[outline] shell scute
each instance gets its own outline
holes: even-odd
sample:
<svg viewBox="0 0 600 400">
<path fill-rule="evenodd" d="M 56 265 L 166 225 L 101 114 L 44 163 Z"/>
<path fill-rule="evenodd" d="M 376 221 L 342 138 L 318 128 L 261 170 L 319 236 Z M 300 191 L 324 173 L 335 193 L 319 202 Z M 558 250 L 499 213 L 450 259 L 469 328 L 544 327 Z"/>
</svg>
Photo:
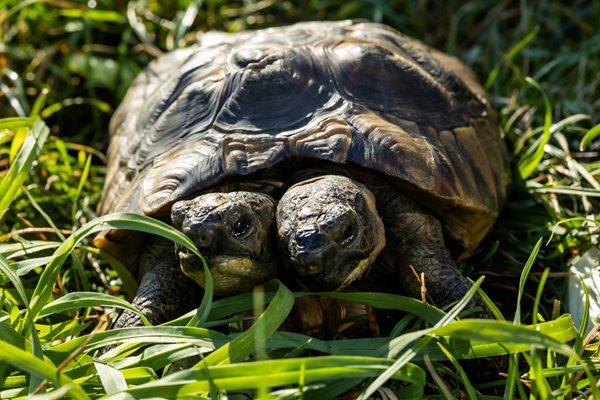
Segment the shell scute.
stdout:
<svg viewBox="0 0 600 400">
<path fill-rule="evenodd" d="M 233 34 L 214 33 L 203 35 L 200 42 L 157 59 L 137 78 L 112 120 L 107 181 L 99 212 L 134 211 L 160 216 L 175 201 L 192 195 L 229 178 L 256 174 L 294 162 L 299 165 L 307 159 L 354 164 L 387 175 L 391 182 L 440 215 L 451 237 L 468 249 L 476 245 L 491 226 L 504 199 L 508 178 L 507 159 L 495 114 L 484 91 L 468 68 L 457 60 L 383 25 L 349 21 L 298 24 L 294 26 Z"/>
</svg>

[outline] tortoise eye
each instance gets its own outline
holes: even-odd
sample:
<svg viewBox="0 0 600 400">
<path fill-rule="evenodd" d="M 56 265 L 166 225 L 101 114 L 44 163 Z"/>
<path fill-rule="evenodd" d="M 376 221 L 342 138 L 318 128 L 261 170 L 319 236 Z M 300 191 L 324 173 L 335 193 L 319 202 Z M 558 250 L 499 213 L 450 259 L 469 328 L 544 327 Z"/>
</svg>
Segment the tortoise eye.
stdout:
<svg viewBox="0 0 600 400">
<path fill-rule="evenodd" d="M 246 215 L 242 215 L 232 224 L 231 229 L 232 234 L 235 238 L 240 239 L 248 235 L 253 225 L 253 221 L 250 217 Z"/>
<path fill-rule="evenodd" d="M 343 246 L 347 246 L 351 244 L 354 240 L 356 236 L 357 229 L 355 223 L 348 223 L 344 228 L 342 232 L 342 239 L 341 243 Z"/>
</svg>

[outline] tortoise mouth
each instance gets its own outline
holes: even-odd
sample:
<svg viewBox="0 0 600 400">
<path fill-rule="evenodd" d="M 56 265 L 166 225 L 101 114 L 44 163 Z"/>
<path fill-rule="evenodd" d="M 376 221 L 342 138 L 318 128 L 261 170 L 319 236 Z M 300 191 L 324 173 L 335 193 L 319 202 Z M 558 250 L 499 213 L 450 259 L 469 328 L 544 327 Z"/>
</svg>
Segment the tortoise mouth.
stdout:
<svg viewBox="0 0 600 400">
<path fill-rule="evenodd" d="M 303 271 L 296 278 L 303 287 L 311 291 L 339 291 L 344 289 L 367 273 L 373 261 L 369 258 L 352 261 L 344 264 L 337 264 L 335 268 L 323 268 L 323 263 L 316 263 L 301 265 L 295 264 L 296 272 Z"/>
<path fill-rule="evenodd" d="M 215 294 L 221 296 L 246 292 L 250 291 L 257 285 L 274 278 L 278 275 L 278 264 L 275 262 L 258 262 L 254 259 L 248 257 L 234 256 L 219 256 L 206 259 L 213 281 L 213 289 Z M 205 286 L 206 278 L 200 257 L 190 251 L 183 250 L 178 252 L 181 268 L 184 273 L 203 287 Z"/>
</svg>

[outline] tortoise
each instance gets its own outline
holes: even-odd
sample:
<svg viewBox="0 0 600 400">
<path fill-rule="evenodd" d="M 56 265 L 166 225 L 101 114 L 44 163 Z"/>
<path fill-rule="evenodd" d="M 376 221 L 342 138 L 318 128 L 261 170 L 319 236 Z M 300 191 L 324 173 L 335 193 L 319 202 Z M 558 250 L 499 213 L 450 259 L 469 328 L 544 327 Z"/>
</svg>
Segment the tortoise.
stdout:
<svg viewBox="0 0 600 400">
<path fill-rule="evenodd" d="M 361 21 L 311 22 L 250 32 L 201 34 L 197 43 L 157 58 L 135 81 L 112 120 L 107 181 L 98 212 L 132 211 L 168 220 L 171 212 L 173 226 L 185 228 L 188 233 L 205 225 L 191 204 L 177 205 L 198 195 L 205 206 L 213 209 L 211 197 L 233 193 L 227 204 L 239 209 L 245 203 L 234 200 L 241 193 L 271 206 L 246 212 L 245 218 L 261 228 L 251 231 L 252 245 L 243 251 L 244 261 L 240 264 L 236 235 L 217 249 L 207 247 L 209 261 L 221 251 L 233 249 L 231 269 L 245 264 L 245 272 L 223 293 L 232 293 L 277 275 L 293 275 L 308 289 L 339 290 L 366 275 L 370 269 L 391 274 L 413 296 L 421 292 L 413 274 L 423 275 L 433 303 L 444 306 L 465 292 L 469 284 L 457 269 L 453 257 L 469 254 L 491 228 L 505 199 L 508 177 L 506 152 L 495 113 L 488 98 L 471 71 L 459 61 L 383 25 Z M 169 274 L 177 270 L 177 256 L 167 255 L 162 244 L 152 244 L 148 251 L 130 232 L 111 231 L 103 233 L 96 242 L 101 247 L 130 259 L 142 259 L 154 269 L 156 253 L 167 259 Z M 142 290 L 145 303 L 175 301 L 172 287 L 152 277 L 153 284 Z M 203 275 L 188 262 L 183 271 L 202 285 Z M 277 271 L 276 240 L 287 270 Z M 197 216 L 194 223 L 181 227 L 187 212 Z M 232 211 L 223 211 L 217 219 L 225 220 Z M 188 286 L 177 289 L 178 293 L 197 290 Z M 195 261 L 190 256 L 180 252 L 184 260 Z M 221 225 L 219 235 L 230 228 Z M 260 253 L 261 261 L 251 257 Z"/>
</svg>

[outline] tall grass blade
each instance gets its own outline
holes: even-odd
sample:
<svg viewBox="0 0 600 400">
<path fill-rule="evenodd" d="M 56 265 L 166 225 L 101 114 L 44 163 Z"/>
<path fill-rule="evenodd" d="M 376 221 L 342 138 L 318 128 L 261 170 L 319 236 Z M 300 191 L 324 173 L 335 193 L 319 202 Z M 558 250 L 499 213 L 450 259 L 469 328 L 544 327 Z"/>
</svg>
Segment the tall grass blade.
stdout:
<svg viewBox="0 0 600 400">
<path fill-rule="evenodd" d="M 545 109 L 544 116 L 544 123 L 542 135 L 535 141 L 519 159 L 517 163 L 517 166 L 522 179 L 526 179 L 534 172 L 544 156 L 544 147 L 549 142 L 551 137 L 552 115 L 552 107 L 550 101 L 541 87 L 536 81 L 527 76 L 524 80 L 538 90 L 542 94 Z"/>
<path fill-rule="evenodd" d="M 294 296 L 281 282 L 275 281 L 278 287 L 277 292 L 271 303 L 267 308 L 250 328 L 226 345 L 220 348 L 211 354 L 204 360 L 194 366 L 194 368 L 199 368 L 205 364 L 210 366 L 219 365 L 242 361 L 246 357 L 254 351 L 257 345 L 257 337 L 256 332 L 260 331 L 264 334 L 263 339 L 272 335 L 285 319 L 289 313 L 294 303 Z"/>
<path fill-rule="evenodd" d="M 599 136 L 600 136 L 600 124 L 593 126 L 586 134 L 585 134 L 580 143 L 579 146 L 580 151 L 583 151 L 587 146 L 590 143 Z"/>
<path fill-rule="evenodd" d="M 444 326 L 452 322 L 467 305 L 471 299 L 476 293 L 478 288 L 483 280 L 481 276 L 472 286 L 465 295 L 441 320 L 432 328 L 406 334 L 394 339 L 390 343 L 389 348 L 382 349 L 390 359 L 394 357 L 411 343 L 433 332 L 434 329 Z M 375 393 L 394 373 L 405 365 L 432 339 L 428 335 L 427 338 L 406 351 L 386 370 L 375 379 L 359 396 L 359 400 L 365 400 Z"/>
<path fill-rule="evenodd" d="M 198 13 L 203 3 L 203 0 L 193 0 L 189 5 L 185 11 L 177 20 L 175 26 L 175 30 L 171 32 L 172 38 L 172 43 L 170 47 L 173 48 L 178 47 L 181 40 L 184 36 L 186 32 L 190 29 L 195 20 Z"/>
<path fill-rule="evenodd" d="M 122 391 L 127 389 L 127 383 L 122 373 L 117 369 L 107 364 L 99 362 L 94 362 L 94 365 L 98 373 L 98 376 L 101 382 L 105 392 L 108 395 Z"/>
<path fill-rule="evenodd" d="M 9 279 L 15 288 L 19 296 L 21 301 L 27 310 L 29 310 L 29 302 L 22 284 L 18 276 L 2 255 L 0 255 L 0 269 Z M 29 321 L 30 328 L 29 332 L 31 336 L 31 348 L 33 355 L 39 359 L 43 359 L 43 350 L 39 338 L 38 333 L 33 324 L 33 322 L 28 311 L 25 318 Z M 32 390 L 42 382 L 38 376 L 32 376 L 30 383 Z"/>
<path fill-rule="evenodd" d="M 19 192 L 21 184 L 26 180 L 29 171 L 41 150 L 46 140 L 49 133 L 49 129 L 41 119 L 29 120 L 28 125 L 22 125 L 19 127 L 30 127 L 30 132 L 24 142 L 10 167 L 8 172 L 2 179 L 0 183 L 0 221 Z M 16 120 L 12 119 L 4 124 L 0 124 L 0 129 L 9 129 L 3 127 L 13 125 L 16 121 L 25 122 L 24 118 Z"/>
<path fill-rule="evenodd" d="M 147 319 L 138 309 L 134 307 L 128 302 L 111 295 L 93 292 L 74 292 L 65 295 L 60 298 L 49 303 L 43 307 L 39 315 L 39 318 L 61 313 L 66 311 L 88 307 L 104 307 L 108 306 L 122 308 L 133 312 L 139 315 L 146 327 L 151 325 Z"/>
<path fill-rule="evenodd" d="M 532 311 L 532 323 L 535 324 L 538 322 L 538 311 L 546 281 L 548 277 L 550 272 L 549 268 L 545 268 L 540 279 L 537 290 Z"/>
<path fill-rule="evenodd" d="M 486 90 L 491 88 L 495 81 L 500 71 L 503 66 L 512 62 L 513 58 L 521 52 L 525 46 L 531 42 L 537 35 L 540 29 L 540 26 L 537 26 L 532 30 L 524 37 L 518 42 L 503 56 L 501 61 L 497 64 L 489 75 L 484 85 Z"/>
<path fill-rule="evenodd" d="M 478 395 L 475 389 L 471 383 L 466 373 L 456 358 L 448 348 L 442 343 L 438 342 L 437 344 L 440 349 L 456 369 L 461 379 L 461 381 L 465 389 L 470 400 L 474 400 L 478 399 Z"/>
<path fill-rule="evenodd" d="M 91 166 L 92 156 L 90 153 L 87 158 L 83 169 L 81 174 L 77 188 L 73 197 L 72 203 L 71 216 L 74 224 L 76 220 L 76 215 L 78 208 L 78 202 L 81 195 L 82 189 L 88 178 Z"/>
<path fill-rule="evenodd" d="M 18 348 L 4 341 L 0 341 L 0 360 L 9 364 L 37 378 L 36 381 L 45 379 L 53 383 L 57 389 L 64 385 L 73 385 L 68 392 L 69 396 L 76 399 L 90 399 L 80 386 L 76 385 L 64 374 L 58 371 L 56 367 L 46 360 L 42 360 L 32 355 L 26 351 Z"/>
<path fill-rule="evenodd" d="M 522 320 L 521 309 L 521 302 L 526 283 L 531 269 L 536 258 L 539 252 L 542 242 L 542 237 L 537 242 L 528 259 L 521 273 L 519 284 L 519 289 L 517 295 L 517 302 L 515 310 L 514 323 L 516 324 L 520 324 Z"/>
<path fill-rule="evenodd" d="M 156 326 L 148 327 L 122 328 L 93 334 L 80 336 L 69 341 L 55 346 L 49 347 L 46 351 L 45 355 L 54 362 L 62 361 L 65 354 L 69 354 L 73 352 L 84 343 L 86 351 L 99 348 L 117 343 L 134 343 L 138 344 L 167 343 L 187 343 L 194 344 L 200 350 L 204 352 L 213 350 L 222 346 L 231 341 L 231 339 L 225 335 L 215 331 L 202 328 L 190 327 L 177 327 Z M 103 354 L 100 358 L 104 361 L 111 358 Z M 127 366 L 139 366 L 129 364 Z"/>
<path fill-rule="evenodd" d="M 117 393 L 106 398 L 120 398 L 126 394 L 129 398 L 140 399 L 160 393 L 162 397 L 173 398 L 177 396 L 186 396 L 195 395 L 199 392 L 207 392 L 210 388 L 209 377 L 221 391 L 249 389 L 257 389 L 266 382 L 271 388 L 299 383 L 301 372 L 307 385 L 316 382 L 333 382 L 342 379 L 367 378 L 376 376 L 391 364 L 391 360 L 373 357 L 324 356 L 318 357 L 283 359 L 208 366 L 208 370 L 196 368 L 175 373 L 157 381 L 130 388 L 124 392 Z M 405 382 L 422 388 L 425 384 L 425 374 L 421 367 L 409 363 L 392 375 L 393 379 Z"/>
</svg>

